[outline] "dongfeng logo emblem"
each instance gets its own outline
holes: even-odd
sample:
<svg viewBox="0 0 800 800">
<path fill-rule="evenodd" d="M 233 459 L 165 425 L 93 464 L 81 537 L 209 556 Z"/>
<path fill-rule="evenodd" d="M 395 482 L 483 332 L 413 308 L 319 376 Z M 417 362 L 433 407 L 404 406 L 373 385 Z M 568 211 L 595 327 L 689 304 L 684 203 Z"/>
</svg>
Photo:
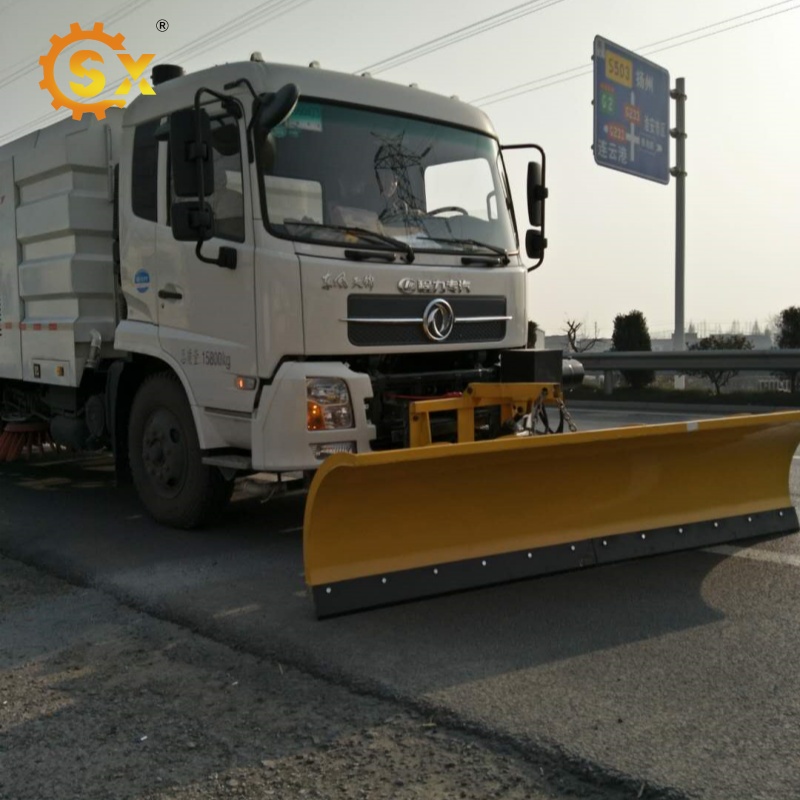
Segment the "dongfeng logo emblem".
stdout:
<svg viewBox="0 0 800 800">
<path fill-rule="evenodd" d="M 451 334 L 455 321 L 455 316 L 452 307 L 445 299 L 437 298 L 427 305 L 423 314 L 423 329 L 428 338 L 438 342 L 445 341 Z"/>
</svg>

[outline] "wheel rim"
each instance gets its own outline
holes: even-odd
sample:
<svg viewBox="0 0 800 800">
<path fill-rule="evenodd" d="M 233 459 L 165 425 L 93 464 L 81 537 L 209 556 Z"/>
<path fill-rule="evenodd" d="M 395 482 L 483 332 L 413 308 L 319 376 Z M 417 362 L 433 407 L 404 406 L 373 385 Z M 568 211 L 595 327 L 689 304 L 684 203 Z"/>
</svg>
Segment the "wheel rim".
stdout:
<svg viewBox="0 0 800 800">
<path fill-rule="evenodd" d="M 185 482 L 188 459 L 187 454 L 187 443 L 177 417 L 166 409 L 161 408 L 152 414 L 145 425 L 143 437 L 142 454 L 144 468 L 154 487 L 164 497 L 175 497 L 181 490 Z"/>
</svg>

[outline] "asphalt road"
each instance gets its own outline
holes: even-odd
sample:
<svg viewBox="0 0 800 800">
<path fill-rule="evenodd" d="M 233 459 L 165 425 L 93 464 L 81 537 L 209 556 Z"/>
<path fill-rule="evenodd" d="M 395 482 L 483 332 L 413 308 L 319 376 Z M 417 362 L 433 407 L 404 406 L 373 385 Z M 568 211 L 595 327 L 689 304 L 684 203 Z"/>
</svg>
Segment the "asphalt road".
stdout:
<svg viewBox="0 0 800 800">
<path fill-rule="evenodd" d="M 646 784 L 648 796 L 692 796 L 725 800 L 776 800 L 800 797 L 800 666 L 800 534 L 744 547 L 670 555 L 463 593 L 317 622 L 303 585 L 301 548 L 302 498 L 262 501 L 240 492 L 219 529 L 190 533 L 159 528 L 143 515 L 131 490 L 114 488 L 110 463 L 104 458 L 37 460 L 0 466 L 0 552 L 108 592 L 132 605 L 253 653 L 285 660 L 333 681 L 403 701 L 550 759 L 553 768 L 637 787 Z M 583 410 L 573 414 L 582 428 L 689 419 L 686 415 Z M 791 478 L 792 500 L 800 508 L 800 458 L 794 457 Z M 572 502 L 581 502 L 578 489 L 566 486 Z"/>
</svg>

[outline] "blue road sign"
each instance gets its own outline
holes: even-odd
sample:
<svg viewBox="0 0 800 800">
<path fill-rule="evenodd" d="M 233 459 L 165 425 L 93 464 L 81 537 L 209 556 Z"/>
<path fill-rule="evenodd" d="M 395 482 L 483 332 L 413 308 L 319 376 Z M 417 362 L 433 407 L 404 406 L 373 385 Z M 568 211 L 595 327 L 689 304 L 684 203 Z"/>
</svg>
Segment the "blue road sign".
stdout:
<svg viewBox="0 0 800 800">
<path fill-rule="evenodd" d="M 670 177 L 670 139 L 669 118 L 670 84 L 667 70 L 597 35 L 594 40 L 594 157 L 597 164 L 668 185 Z"/>
</svg>

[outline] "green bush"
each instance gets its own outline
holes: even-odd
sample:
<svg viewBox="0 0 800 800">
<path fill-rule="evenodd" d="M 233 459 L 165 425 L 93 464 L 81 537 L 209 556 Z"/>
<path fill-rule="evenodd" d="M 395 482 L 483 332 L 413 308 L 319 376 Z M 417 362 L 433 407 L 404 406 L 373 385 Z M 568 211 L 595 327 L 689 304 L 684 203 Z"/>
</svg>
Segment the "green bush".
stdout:
<svg viewBox="0 0 800 800">
<path fill-rule="evenodd" d="M 778 317 L 778 329 L 776 335 L 776 345 L 782 349 L 800 349 L 800 307 L 792 306 L 782 310 Z M 797 371 L 787 371 L 783 373 L 789 380 L 792 393 L 800 390 L 800 384 Z"/>
<path fill-rule="evenodd" d="M 784 349 L 800 349 L 800 307 L 792 306 L 784 309 L 780 312 L 778 319 L 778 330 L 776 334 L 776 343 L 779 348 Z"/>
<path fill-rule="evenodd" d="M 646 320 L 642 312 L 634 310 L 627 314 L 615 316 L 612 336 L 612 350 L 620 352 L 647 351 L 652 351 L 651 341 Z M 655 379 L 655 372 L 644 370 L 623 370 L 622 375 L 626 383 L 632 388 L 641 389 L 651 384 Z"/>
</svg>

